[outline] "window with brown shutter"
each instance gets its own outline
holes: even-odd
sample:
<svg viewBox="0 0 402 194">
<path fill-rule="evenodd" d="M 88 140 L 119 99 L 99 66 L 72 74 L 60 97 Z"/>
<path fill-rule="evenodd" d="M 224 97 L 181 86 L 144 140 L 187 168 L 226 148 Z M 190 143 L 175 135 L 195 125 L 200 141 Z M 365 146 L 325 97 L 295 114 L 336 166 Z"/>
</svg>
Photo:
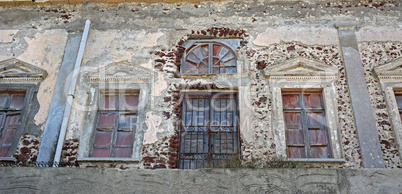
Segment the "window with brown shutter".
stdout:
<svg viewBox="0 0 402 194">
<path fill-rule="evenodd" d="M 138 104 L 138 93 L 115 93 L 109 92 L 107 93 L 101 93 L 99 101 L 97 118 L 96 123 L 96 129 L 93 138 L 93 148 L 91 153 L 91 157 L 99 157 L 122 158 L 130 158 L 132 154 L 134 139 L 136 131 Z"/>
<path fill-rule="evenodd" d="M 287 153 L 288 158 L 330 158 L 331 156 L 329 145 L 328 134 L 326 124 L 324 105 L 323 103 L 321 91 L 310 91 L 283 91 L 282 94 L 284 116 L 285 120 Z"/>
<path fill-rule="evenodd" d="M 23 110 L 25 96 L 25 92 L 0 92 L 0 122 L 1 126 L 0 131 L 0 157 L 5 157 L 10 156 L 9 152 L 12 145 L 13 141 L 19 122 L 21 114 L 22 108 Z"/>
</svg>

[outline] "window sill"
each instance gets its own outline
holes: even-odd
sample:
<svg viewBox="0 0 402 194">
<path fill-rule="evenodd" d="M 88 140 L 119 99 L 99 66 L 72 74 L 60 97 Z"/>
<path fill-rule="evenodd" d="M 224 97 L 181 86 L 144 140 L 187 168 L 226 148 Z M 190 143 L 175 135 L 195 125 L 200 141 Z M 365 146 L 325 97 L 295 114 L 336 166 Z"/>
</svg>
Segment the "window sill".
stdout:
<svg viewBox="0 0 402 194">
<path fill-rule="evenodd" d="M 341 158 L 340 159 L 336 158 L 286 158 L 288 159 L 283 159 L 283 161 L 301 162 L 314 163 L 344 163 L 346 162 L 345 159 Z"/>
<path fill-rule="evenodd" d="M 141 160 L 138 159 L 132 158 L 77 158 L 77 161 L 80 162 L 128 162 L 137 163 Z"/>
<path fill-rule="evenodd" d="M 17 159 L 13 157 L 0 157 L 0 162 L 17 162 Z"/>
<path fill-rule="evenodd" d="M 217 74 L 181 74 L 181 77 L 185 79 L 192 79 L 209 78 L 216 78 L 214 77 L 221 78 L 219 77 L 226 78 L 235 78 L 242 77 L 246 76 L 246 74 L 234 73 L 221 73 Z"/>
</svg>

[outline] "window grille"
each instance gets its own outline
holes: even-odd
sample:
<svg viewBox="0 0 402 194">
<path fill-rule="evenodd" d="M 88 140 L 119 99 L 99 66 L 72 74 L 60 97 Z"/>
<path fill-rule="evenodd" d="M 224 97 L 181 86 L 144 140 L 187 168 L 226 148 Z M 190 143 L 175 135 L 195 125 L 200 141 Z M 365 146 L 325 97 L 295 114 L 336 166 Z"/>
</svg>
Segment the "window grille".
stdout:
<svg viewBox="0 0 402 194">
<path fill-rule="evenodd" d="M 209 168 L 224 167 L 229 161 L 239 159 L 239 151 L 240 143 L 239 139 L 238 118 L 237 95 L 232 93 L 228 94 L 216 93 L 218 94 L 186 94 L 183 104 L 180 134 L 179 168 L 184 169 Z"/>
</svg>

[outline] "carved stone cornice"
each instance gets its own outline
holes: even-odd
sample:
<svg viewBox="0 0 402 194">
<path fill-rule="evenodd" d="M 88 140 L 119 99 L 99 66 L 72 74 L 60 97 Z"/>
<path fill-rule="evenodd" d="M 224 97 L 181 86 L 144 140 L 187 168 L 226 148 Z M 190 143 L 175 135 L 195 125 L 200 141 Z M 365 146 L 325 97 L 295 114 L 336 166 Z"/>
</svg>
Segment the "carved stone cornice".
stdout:
<svg viewBox="0 0 402 194">
<path fill-rule="evenodd" d="M 292 80 L 324 80 L 337 79 L 339 70 L 335 67 L 321 62 L 315 61 L 300 57 L 296 58 L 292 59 L 265 68 L 264 71 L 265 76 L 271 80 L 277 80 L 281 79 Z"/>
<path fill-rule="evenodd" d="M 126 62 L 121 62 L 112 64 L 102 67 L 90 72 L 87 74 L 88 80 L 92 83 L 148 83 L 152 81 L 152 71 L 148 69 L 130 63 L 125 61 Z"/>
<path fill-rule="evenodd" d="M 7 60 L 3 61 L 0 62 L 0 83 L 37 83 L 42 81 L 46 78 L 47 74 L 46 70 L 29 64 L 27 63 L 14 58 L 12 58 Z"/>
<path fill-rule="evenodd" d="M 399 58 L 380 66 L 374 68 L 374 70 L 376 74 L 380 80 L 402 80 L 402 58 Z"/>
</svg>

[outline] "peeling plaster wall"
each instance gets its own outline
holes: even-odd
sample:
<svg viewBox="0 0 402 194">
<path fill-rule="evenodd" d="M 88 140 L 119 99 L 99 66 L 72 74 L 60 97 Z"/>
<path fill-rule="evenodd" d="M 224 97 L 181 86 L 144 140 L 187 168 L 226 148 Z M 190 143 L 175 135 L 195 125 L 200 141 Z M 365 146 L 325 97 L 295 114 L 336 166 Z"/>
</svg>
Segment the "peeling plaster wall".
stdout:
<svg viewBox="0 0 402 194">
<path fill-rule="evenodd" d="M 35 31 L 29 30 L 0 30 L 2 40 L 0 43 L 0 50 L 4 50 L 7 52 L 1 52 L 0 57 L 0 61 L 12 58 L 16 58 L 47 71 L 48 75 L 45 80 L 41 84 L 37 96 L 40 106 L 39 110 L 35 116 L 34 123 L 43 129 L 45 121 L 46 121 L 53 92 L 64 53 L 64 49 L 67 39 L 67 32 L 63 29 L 56 29 L 52 30 Z"/>
<path fill-rule="evenodd" d="M 241 152 L 244 161 L 262 161 L 287 154 L 276 148 L 285 142 L 278 142 L 272 122 L 273 117 L 272 110 L 273 102 L 268 81 L 263 74 L 262 69 L 298 56 L 332 65 L 339 70 L 339 77 L 335 82 L 335 97 L 341 146 L 338 151 L 342 154 L 346 162 L 338 164 L 308 164 L 309 167 L 341 168 L 361 168 L 361 157 L 346 78 L 335 24 L 352 23 L 358 27 L 356 34 L 366 70 L 370 71 L 380 58 L 385 61 L 400 57 L 400 53 L 396 55 L 386 55 L 370 56 L 383 46 L 388 48 L 391 44 L 400 45 L 401 37 L 394 34 L 401 34 L 401 8 L 396 0 L 377 4 L 364 1 L 353 1 L 349 2 L 329 1 L 289 2 L 276 3 L 262 0 L 249 1 L 204 2 L 200 4 L 181 3 L 171 4 L 154 3 L 149 5 L 130 3 L 115 5 L 88 3 L 78 5 L 62 6 L 0 7 L 0 60 L 15 57 L 48 71 L 48 76 L 41 85 L 37 96 L 40 106 L 33 122 L 42 129 L 46 120 L 49 106 L 63 55 L 68 33 L 83 30 L 85 19 L 90 19 L 92 23 L 82 64 L 81 71 L 66 136 L 63 160 L 72 162 L 78 157 L 85 157 L 83 153 L 88 153 L 93 126 L 86 128 L 85 122 L 94 123 L 97 105 L 92 103 L 97 91 L 92 88 L 86 76 L 92 70 L 125 61 L 134 66 L 142 67 L 152 72 L 148 101 L 142 110 L 146 115 L 142 124 L 144 133 L 141 152 L 140 168 L 176 168 L 178 140 L 177 131 L 177 122 L 180 117 L 180 107 L 179 96 L 183 86 L 197 90 L 205 90 L 212 87 L 227 89 L 224 82 L 228 77 L 220 76 L 197 79 L 182 78 L 180 74 L 180 59 L 184 51 L 182 45 L 189 39 L 224 39 L 229 37 L 241 39 L 241 45 L 235 51 L 238 56 L 239 75 L 233 76 L 230 80 L 245 80 L 235 88 L 241 93 L 241 102 L 243 109 L 240 114 L 242 121 L 240 131 L 242 141 Z M 392 133 L 384 110 L 375 109 L 379 131 L 387 167 L 391 168 L 400 166 L 400 156 L 394 153 L 395 147 L 384 142 L 391 139 Z M 379 87 L 372 74 L 365 74 L 374 107 L 384 98 L 374 90 Z M 384 41 L 380 44 L 372 43 L 375 41 Z M 227 31 L 214 28 L 225 28 Z"/>
</svg>

